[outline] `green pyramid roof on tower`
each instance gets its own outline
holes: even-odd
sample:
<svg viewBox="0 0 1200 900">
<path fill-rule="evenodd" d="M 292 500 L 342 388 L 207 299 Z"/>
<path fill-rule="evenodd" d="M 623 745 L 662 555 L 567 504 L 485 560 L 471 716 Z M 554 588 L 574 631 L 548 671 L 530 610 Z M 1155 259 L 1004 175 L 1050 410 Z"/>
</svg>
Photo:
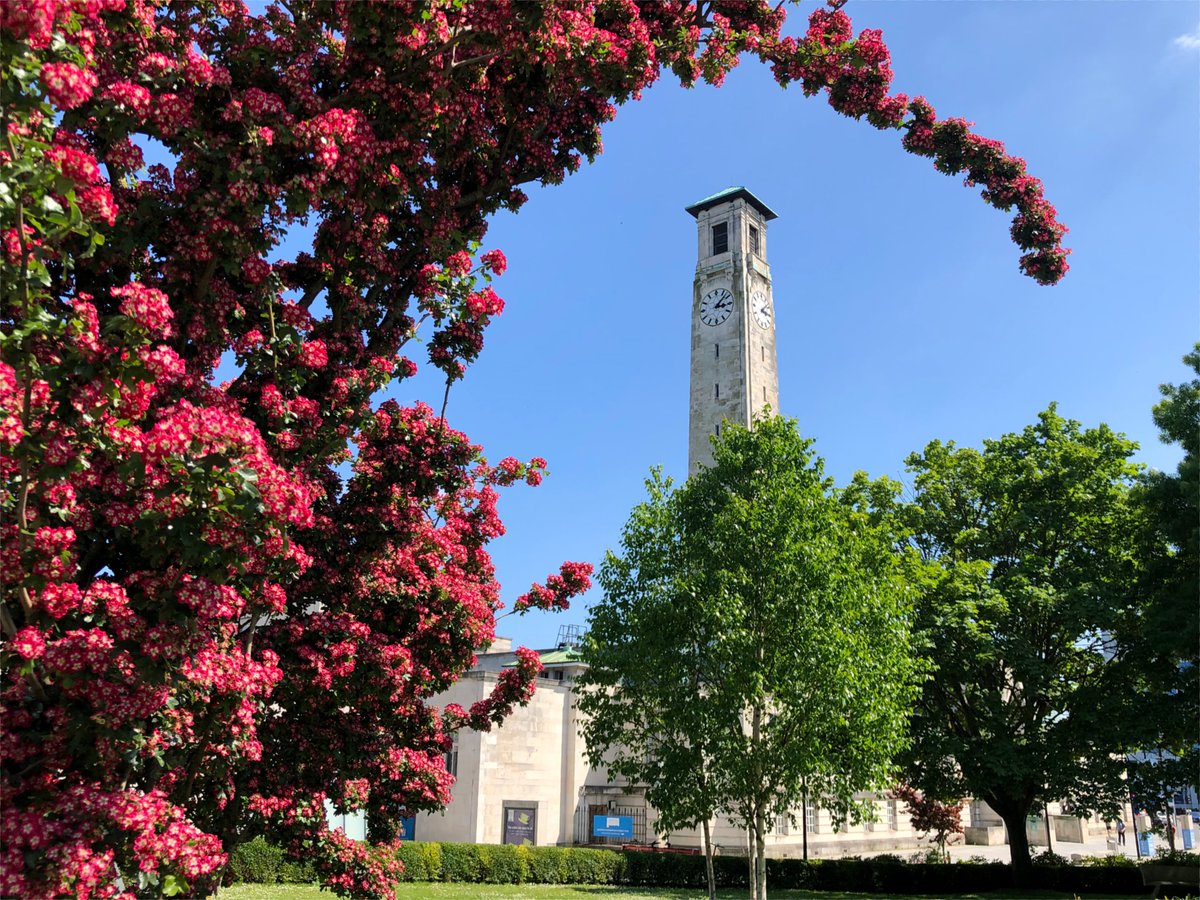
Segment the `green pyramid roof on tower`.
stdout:
<svg viewBox="0 0 1200 900">
<path fill-rule="evenodd" d="M 768 221 L 777 218 L 777 214 L 745 187 L 741 186 L 731 186 L 699 201 L 685 208 L 687 212 L 697 219 L 700 212 L 719 204 L 733 201 L 737 199 L 743 199 L 760 213 Z"/>
</svg>

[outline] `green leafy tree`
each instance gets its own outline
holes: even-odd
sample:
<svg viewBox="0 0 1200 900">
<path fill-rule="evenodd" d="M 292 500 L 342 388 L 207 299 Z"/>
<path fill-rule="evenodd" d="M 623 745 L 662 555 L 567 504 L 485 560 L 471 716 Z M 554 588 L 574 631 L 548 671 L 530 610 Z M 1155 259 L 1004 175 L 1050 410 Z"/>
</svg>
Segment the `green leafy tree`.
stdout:
<svg viewBox="0 0 1200 900">
<path fill-rule="evenodd" d="M 921 559 L 911 571 L 920 588 L 915 619 L 917 636 L 933 668 L 915 707 L 909 781 L 937 799 L 953 799 L 968 795 L 986 800 L 1007 826 L 1016 883 L 1027 885 L 1031 864 L 1025 827 L 1028 815 L 1048 800 L 1067 800 L 1080 812 L 1114 809 L 1122 791 L 1122 750 L 1129 735 L 1116 711 L 1124 702 L 1114 629 L 1133 598 L 1130 536 L 1135 518 L 1129 492 L 1139 469 L 1129 459 L 1137 445 L 1103 425 L 1087 430 L 1059 416 L 1053 404 L 1023 431 L 985 442 L 982 451 L 934 441 L 906 461 L 915 478 L 915 497 L 902 511 Z"/>
<path fill-rule="evenodd" d="M 792 420 L 772 418 L 757 422 L 753 431 L 729 425 L 713 443 L 714 463 L 672 494 L 652 478 L 650 501 L 637 508 L 622 538 L 623 555 L 609 554 L 600 574 L 606 597 L 593 610 L 581 704 L 591 717 L 585 732 L 593 758 L 621 759 L 653 791 L 659 785 L 691 777 L 698 800 L 689 811 L 702 817 L 717 809 L 746 827 L 751 838 L 751 895 L 766 898 L 765 837 L 768 821 L 791 812 L 806 789 L 839 817 L 860 817 L 854 794 L 890 784 L 892 760 L 903 747 L 906 715 L 914 695 L 916 668 L 909 642 L 909 607 L 892 548 L 892 533 L 835 490 Z M 685 772 L 681 775 L 655 759 L 666 745 L 688 747 L 666 758 Z"/>
<path fill-rule="evenodd" d="M 1176 789 L 1195 782 L 1200 766 L 1197 741 L 1200 736 L 1200 522 L 1200 347 L 1199 343 L 1182 360 L 1199 376 L 1187 383 L 1160 385 L 1163 400 L 1153 408 L 1153 416 L 1164 443 L 1181 445 L 1184 454 L 1174 473 L 1150 471 L 1134 491 L 1143 516 L 1139 547 L 1142 562 L 1138 604 L 1119 633 L 1131 684 L 1129 716 L 1138 723 L 1129 770 L 1129 787 L 1142 805 L 1164 811 Z M 1173 845 L 1174 834 L 1166 831 Z"/>
<path fill-rule="evenodd" d="M 720 711 L 704 699 L 711 690 L 711 666 L 706 654 L 719 628 L 711 608 L 683 600 L 689 590 L 683 564 L 677 500 L 670 481 L 656 468 L 646 482 L 648 499 L 634 508 L 621 536 L 622 555 L 608 551 L 598 579 L 606 599 L 592 609 L 584 657 L 590 668 L 578 679 L 578 706 L 585 718 L 582 730 L 592 765 L 605 765 L 611 773 L 645 786 L 647 801 L 658 811 L 658 829 L 664 833 L 699 825 L 703 828 L 709 897 L 716 897 L 709 824 L 719 806 L 722 791 L 707 763 L 717 754 L 717 740 L 725 732 L 714 721 Z"/>
</svg>

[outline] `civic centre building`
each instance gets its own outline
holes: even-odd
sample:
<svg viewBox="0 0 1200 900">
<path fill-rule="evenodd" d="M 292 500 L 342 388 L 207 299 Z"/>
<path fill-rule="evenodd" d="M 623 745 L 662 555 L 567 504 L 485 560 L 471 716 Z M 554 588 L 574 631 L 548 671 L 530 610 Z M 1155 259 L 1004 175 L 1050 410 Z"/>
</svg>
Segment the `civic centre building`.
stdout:
<svg viewBox="0 0 1200 900">
<path fill-rule="evenodd" d="M 422 840 L 549 845 L 664 844 L 681 848 L 701 848 L 700 830 L 658 833 L 655 811 L 647 805 L 643 790 L 588 764 L 572 689 L 582 669 L 577 634 L 566 628 L 556 647 L 540 653 L 544 669 L 531 701 L 489 732 L 460 731 L 446 764 L 454 776 L 453 799 L 443 812 L 417 814 L 410 836 Z M 776 214 L 746 188 L 733 186 L 686 208 L 696 221 L 698 256 L 692 291 L 689 475 L 711 461 L 709 439 L 726 421 L 748 426 L 764 406 L 779 410 L 773 286 L 767 258 L 767 229 Z M 917 850 L 927 845 L 912 828 L 903 804 L 883 796 L 863 795 L 859 798 L 876 804 L 876 821 L 834 829 L 830 814 L 815 801 L 777 820 L 766 841 L 771 856 L 800 856 L 806 843 L 810 857 Z M 500 637 L 467 674 L 433 702 L 467 707 L 489 695 L 502 671 L 516 660 L 509 641 Z M 1078 842 L 1105 831 L 1104 821 L 1049 814 L 1029 822 L 1030 843 L 1045 846 L 1047 818 L 1054 829 L 1053 839 Z M 983 802 L 971 802 L 962 815 L 968 844 L 1004 844 L 1006 831 L 999 817 Z M 718 816 L 712 823 L 713 844 L 722 852 L 745 854 L 749 843 L 745 830 Z"/>
</svg>

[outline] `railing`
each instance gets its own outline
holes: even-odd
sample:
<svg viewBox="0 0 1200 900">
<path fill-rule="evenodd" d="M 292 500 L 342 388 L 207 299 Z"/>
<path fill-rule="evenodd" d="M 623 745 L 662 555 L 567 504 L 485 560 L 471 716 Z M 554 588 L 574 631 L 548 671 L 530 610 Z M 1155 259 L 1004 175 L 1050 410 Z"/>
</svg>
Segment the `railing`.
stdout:
<svg viewBox="0 0 1200 900">
<path fill-rule="evenodd" d="M 583 798 L 577 808 L 574 819 L 574 843 L 579 844 L 606 846 L 619 846 L 625 844 L 646 844 L 646 806 L 611 806 L 600 798 L 595 798 L 595 802 L 589 802 L 589 798 Z M 632 835 L 616 837 L 603 837 L 595 835 L 593 827 L 595 816 L 618 817 L 630 817 L 632 821 Z"/>
</svg>

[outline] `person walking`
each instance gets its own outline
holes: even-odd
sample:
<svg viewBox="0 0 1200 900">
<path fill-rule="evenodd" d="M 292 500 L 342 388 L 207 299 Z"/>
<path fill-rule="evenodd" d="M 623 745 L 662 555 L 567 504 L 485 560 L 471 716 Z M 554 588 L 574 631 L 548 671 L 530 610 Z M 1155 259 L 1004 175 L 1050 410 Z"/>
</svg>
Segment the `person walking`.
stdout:
<svg viewBox="0 0 1200 900">
<path fill-rule="evenodd" d="M 1118 818 L 1116 823 L 1117 839 L 1118 846 L 1124 846 L 1126 843 L 1126 826 L 1122 818 Z"/>
</svg>

